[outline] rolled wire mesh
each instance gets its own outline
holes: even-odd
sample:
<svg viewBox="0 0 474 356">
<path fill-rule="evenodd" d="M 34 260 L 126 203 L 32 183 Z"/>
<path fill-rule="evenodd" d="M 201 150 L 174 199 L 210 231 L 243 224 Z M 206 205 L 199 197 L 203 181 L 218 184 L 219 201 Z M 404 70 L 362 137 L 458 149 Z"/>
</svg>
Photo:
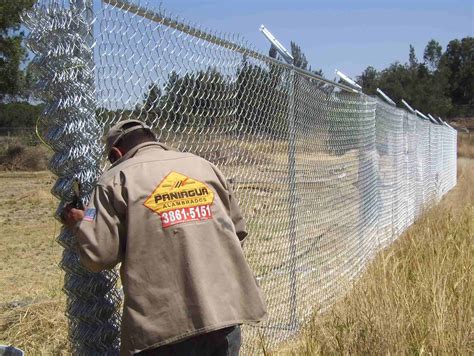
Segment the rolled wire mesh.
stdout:
<svg viewBox="0 0 474 356">
<path fill-rule="evenodd" d="M 60 217 L 65 204 L 74 200 L 72 182 L 76 179 L 81 182 L 80 200 L 87 201 L 100 171 L 100 162 L 102 151 L 101 138 L 102 130 L 95 117 L 94 80 L 91 29 L 91 5 L 81 1 L 45 1 L 38 2 L 32 10 L 23 15 L 24 23 L 31 30 L 26 43 L 35 55 L 32 63 L 40 79 L 36 85 L 35 95 L 45 103 L 45 108 L 40 119 L 44 139 L 54 152 L 48 167 L 58 178 L 52 189 L 52 194 L 60 200 L 55 217 Z M 67 296 L 66 313 L 69 319 L 69 338 L 73 354 L 82 355 L 113 354 L 117 352 L 119 343 L 119 315 L 118 310 L 120 299 L 115 287 L 118 276 L 114 270 L 97 273 L 90 273 L 81 266 L 75 246 L 75 239 L 71 230 L 63 227 L 57 241 L 65 248 L 60 265 L 65 272 L 64 290 Z"/>
<path fill-rule="evenodd" d="M 178 150 L 196 153 L 219 166 L 232 184 L 248 226 L 250 237 L 244 250 L 267 299 L 269 319 L 260 326 L 244 328 L 244 353 L 258 354 L 262 338 L 269 348 L 299 331 L 314 314 L 325 310 L 342 295 L 379 249 L 390 244 L 420 215 L 425 204 L 447 192 L 456 182 L 456 134 L 451 128 L 434 124 L 361 93 L 344 90 L 338 85 L 304 73 L 260 54 L 238 37 L 212 33 L 190 25 L 163 12 L 150 10 L 133 1 L 106 0 L 97 15 L 95 25 L 86 31 L 76 28 L 67 28 L 57 37 L 95 32 L 94 61 L 94 83 L 85 75 L 75 75 L 71 78 L 88 86 L 67 93 L 73 96 L 64 114 L 50 104 L 44 116 L 48 137 L 59 153 L 53 158 L 51 168 L 60 177 L 53 191 L 64 200 L 71 195 L 70 180 L 94 167 L 84 194 L 84 201 L 99 172 L 100 132 L 117 121 L 129 118 L 139 119 L 153 127 L 161 141 Z M 74 239 L 65 229 L 59 240 L 66 246 L 62 266 L 66 270 L 65 289 L 69 297 L 70 339 L 78 353 L 93 347 L 91 340 L 104 350 L 116 350 L 117 317 L 115 310 L 119 299 L 114 288 L 116 276 L 113 272 L 97 275 L 86 272 L 79 266 L 76 253 L 70 248 Z M 59 158 L 78 144 L 93 150 L 90 163 Z M 63 51 L 67 61 L 92 60 L 91 44 L 83 41 L 77 48 L 87 48 L 84 55 L 76 51 Z M 44 97 L 47 102 L 62 102 L 68 85 L 77 88 L 70 82 Z M 41 58 L 64 47 L 63 42 L 52 43 L 45 41 L 43 50 L 37 52 Z M 58 5 L 50 5 L 33 16 L 62 17 L 52 10 Z M 95 326 L 87 330 L 86 325 L 106 325 L 111 332 L 98 332 Z M 54 84 L 53 70 L 43 81 Z M 63 5 L 62 11 L 72 16 L 71 8 Z M 81 99 L 86 92 L 92 96 L 90 101 Z M 44 25 L 32 25 L 41 33 Z M 439 195 L 434 192 L 439 180 Z M 63 67 L 54 67 L 59 74 Z"/>
</svg>

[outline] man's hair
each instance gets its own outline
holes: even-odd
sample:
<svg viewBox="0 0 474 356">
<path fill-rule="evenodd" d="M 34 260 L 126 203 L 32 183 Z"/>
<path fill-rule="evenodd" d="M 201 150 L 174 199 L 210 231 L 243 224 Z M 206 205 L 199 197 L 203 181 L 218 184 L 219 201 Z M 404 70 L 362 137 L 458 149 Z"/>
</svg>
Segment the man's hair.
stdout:
<svg viewBox="0 0 474 356">
<path fill-rule="evenodd" d="M 152 132 L 148 129 L 142 128 L 141 129 L 137 129 L 127 133 L 123 136 L 116 142 L 114 146 L 120 148 L 126 152 L 138 145 L 142 143 L 149 142 L 156 142 L 156 138 Z M 132 122 L 127 124 L 123 125 L 122 129 L 126 130 L 138 124 Z"/>
</svg>

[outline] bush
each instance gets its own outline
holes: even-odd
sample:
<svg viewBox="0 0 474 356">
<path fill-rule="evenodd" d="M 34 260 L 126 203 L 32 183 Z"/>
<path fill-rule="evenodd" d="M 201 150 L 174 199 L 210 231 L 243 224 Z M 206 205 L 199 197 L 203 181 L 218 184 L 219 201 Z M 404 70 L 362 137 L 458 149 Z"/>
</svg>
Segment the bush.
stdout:
<svg viewBox="0 0 474 356">
<path fill-rule="evenodd" d="M 46 147 L 42 145 L 32 146 L 26 146 L 20 143 L 15 143 L 9 147 L 4 155 L 0 157 L 0 170 L 36 171 L 46 170 L 48 162 L 52 154 L 52 152 Z"/>
<path fill-rule="evenodd" d="M 40 115 L 45 105 L 32 105 L 26 102 L 13 102 L 15 103 L 0 104 L 0 127 L 4 128 L 6 127 L 10 128 L 21 127 L 34 127 L 37 119 Z"/>
<path fill-rule="evenodd" d="M 458 132 L 458 138 L 457 142 L 458 146 L 458 157 L 474 158 L 474 133 L 464 133 L 460 132 L 459 134 Z"/>
<path fill-rule="evenodd" d="M 13 159 L 23 154 L 25 150 L 25 147 L 22 145 L 17 143 L 7 149 L 6 154 L 8 158 Z"/>
</svg>

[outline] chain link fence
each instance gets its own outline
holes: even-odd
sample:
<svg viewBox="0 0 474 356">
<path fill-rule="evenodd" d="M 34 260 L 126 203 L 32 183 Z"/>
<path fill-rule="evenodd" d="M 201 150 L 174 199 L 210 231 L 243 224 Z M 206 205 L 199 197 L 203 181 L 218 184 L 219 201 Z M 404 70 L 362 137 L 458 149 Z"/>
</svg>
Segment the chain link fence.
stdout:
<svg viewBox="0 0 474 356">
<path fill-rule="evenodd" d="M 101 133 L 116 121 L 131 118 L 142 120 L 154 128 L 161 141 L 178 150 L 196 153 L 219 166 L 232 184 L 247 222 L 250 237 L 244 251 L 267 298 L 269 319 L 259 327 L 244 327 L 244 351 L 251 354 L 260 353 L 262 340 L 270 348 L 299 331 L 314 314 L 325 310 L 348 289 L 378 251 L 393 241 L 420 216 L 425 206 L 435 203 L 456 184 L 456 131 L 446 125 L 438 125 L 337 83 L 331 82 L 263 55 L 239 38 L 201 30 L 163 12 L 145 8 L 135 1 L 105 0 L 93 16 L 90 1 L 42 1 L 26 18 L 31 30 L 30 45 L 37 55 L 35 62 L 43 68 L 43 78 L 38 87 L 47 103 L 43 119 L 44 137 L 56 151 L 50 166 L 59 177 L 53 191 L 64 202 L 71 196 L 71 180 L 77 177 L 86 182 L 83 194 L 85 201 L 100 171 Z M 118 318 L 116 312 L 120 301 L 114 287 L 117 277 L 114 271 L 97 275 L 86 272 L 79 264 L 72 246 L 73 237 L 64 229 L 58 240 L 66 247 L 61 266 L 66 270 L 65 290 L 69 298 L 67 313 L 70 319 L 70 339 L 75 354 L 95 354 L 117 349 Z"/>
</svg>

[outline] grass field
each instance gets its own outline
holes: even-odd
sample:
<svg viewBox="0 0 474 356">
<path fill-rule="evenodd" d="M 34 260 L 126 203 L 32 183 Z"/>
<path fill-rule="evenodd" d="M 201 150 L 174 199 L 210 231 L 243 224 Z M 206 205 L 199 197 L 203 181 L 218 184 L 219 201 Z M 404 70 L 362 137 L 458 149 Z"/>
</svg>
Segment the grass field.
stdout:
<svg viewBox="0 0 474 356">
<path fill-rule="evenodd" d="M 474 302 L 474 160 L 460 158 L 458 162 L 459 168 L 458 185 L 436 206 L 430 209 L 401 237 L 390 247 L 378 254 L 367 270 L 362 279 L 358 280 L 349 294 L 334 305 L 328 313 L 315 316 L 309 326 L 295 339 L 275 353 L 288 355 L 365 354 L 435 354 L 466 355 L 474 353 L 474 335 L 472 326 Z"/>
<path fill-rule="evenodd" d="M 55 178 L 48 172 L 0 172 L 0 181 L 5 193 L 0 196 L 0 260 L 0 284 L 2 288 L 0 295 L 0 344 L 10 344 L 18 346 L 30 354 L 57 354 L 65 348 L 67 330 L 65 312 L 65 298 L 62 292 L 63 274 L 58 265 L 61 257 L 62 249 L 55 239 L 58 234 L 60 225 L 52 216 L 58 201 L 49 193 Z"/>
<path fill-rule="evenodd" d="M 300 338 L 276 352 L 283 354 L 311 354 L 342 353 L 346 354 L 375 353 L 474 353 L 471 323 L 473 316 L 473 255 L 472 246 L 474 211 L 474 160 L 461 158 L 459 162 L 459 185 L 444 198 L 440 204 L 430 210 L 392 246 L 378 255 L 362 279 L 356 283 L 351 293 L 323 316 L 317 316 Z M 0 172 L 0 181 L 5 192 L 0 198 L 0 257 L 2 261 L 0 265 L 0 344 L 10 344 L 22 348 L 28 354 L 67 354 L 67 321 L 63 314 L 65 309 L 65 298 L 61 292 L 63 274 L 57 265 L 61 258 L 62 249 L 55 240 L 60 225 L 51 217 L 57 202 L 49 193 L 54 179 L 48 172 Z"/>
<path fill-rule="evenodd" d="M 459 133 L 458 136 L 458 156 L 461 157 L 474 158 L 474 133 Z"/>
</svg>

